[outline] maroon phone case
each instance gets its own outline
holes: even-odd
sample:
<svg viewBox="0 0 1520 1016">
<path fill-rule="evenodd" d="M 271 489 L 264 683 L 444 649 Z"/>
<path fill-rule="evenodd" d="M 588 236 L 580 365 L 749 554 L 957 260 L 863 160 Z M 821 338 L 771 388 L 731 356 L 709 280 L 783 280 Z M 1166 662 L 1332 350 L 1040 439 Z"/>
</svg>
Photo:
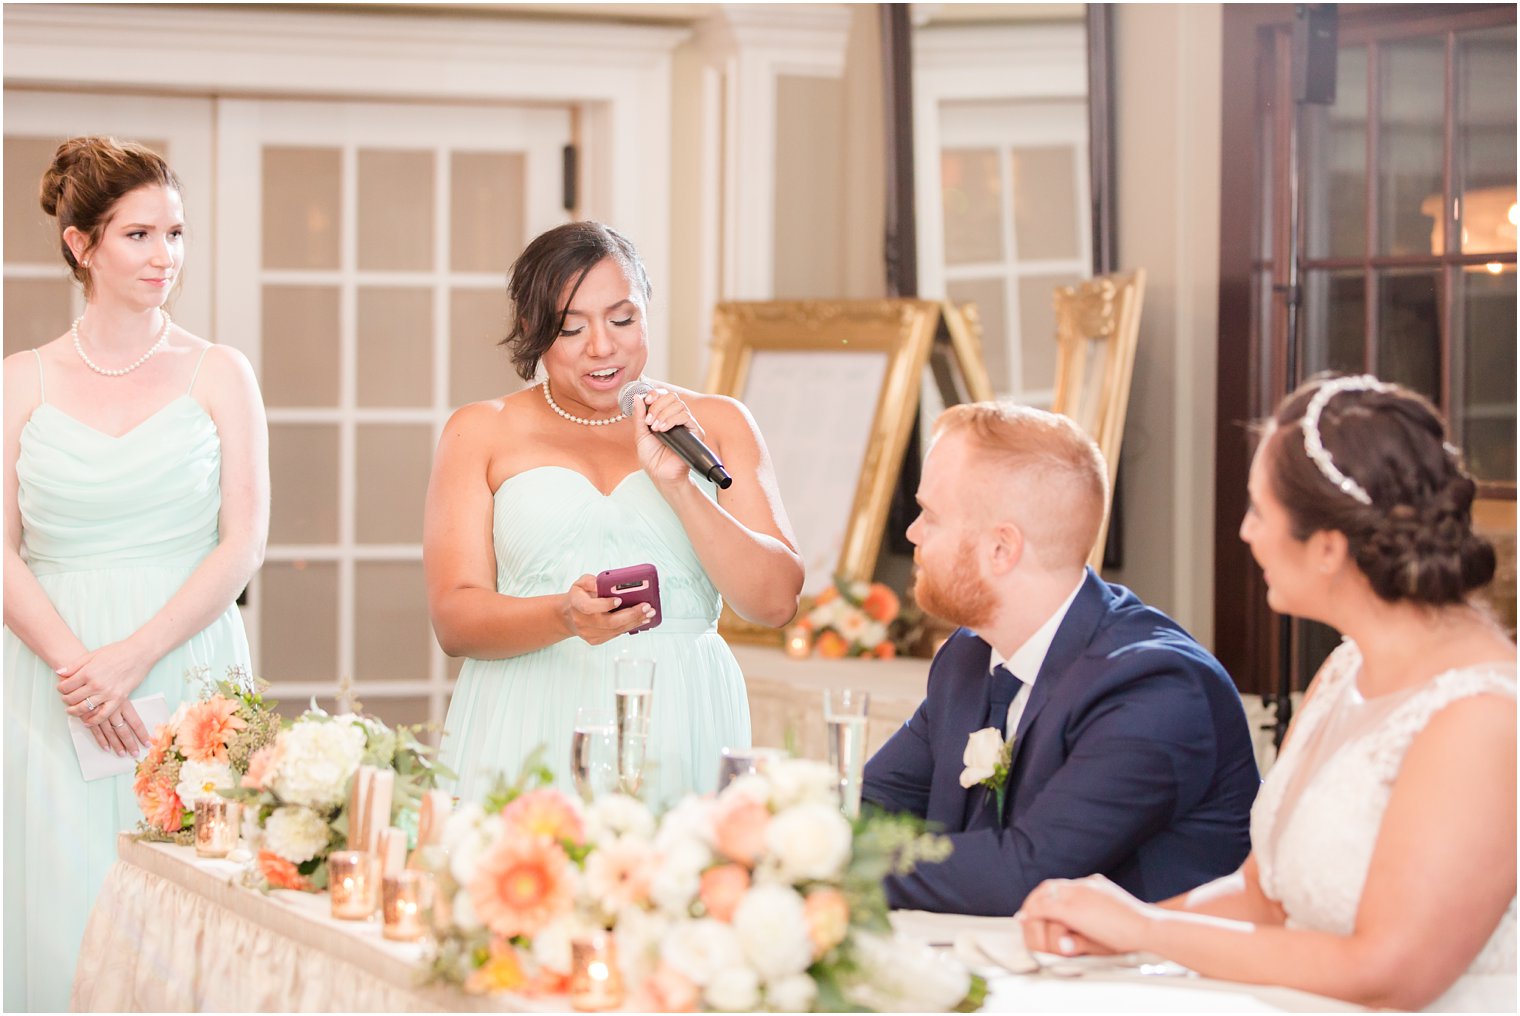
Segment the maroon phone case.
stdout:
<svg viewBox="0 0 1520 1016">
<path fill-rule="evenodd" d="M 654 609 L 654 615 L 646 624 L 631 630 L 630 635 L 658 626 L 662 620 L 658 576 L 654 564 L 644 563 L 605 571 L 597 575 L 596 584 L 599 597 L 619 597 L 621 601 L 620 610 L 638 603 L 649 603 Z"/>
</svg>

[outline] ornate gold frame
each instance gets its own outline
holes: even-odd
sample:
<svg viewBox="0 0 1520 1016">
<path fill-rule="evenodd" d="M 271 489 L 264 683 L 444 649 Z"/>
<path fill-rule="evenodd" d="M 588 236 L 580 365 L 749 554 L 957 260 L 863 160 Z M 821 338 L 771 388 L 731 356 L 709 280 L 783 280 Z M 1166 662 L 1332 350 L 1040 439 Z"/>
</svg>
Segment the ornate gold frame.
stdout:
<svg viewBox="0 0 1520 1016">
<path fill-rule="evenodd" d="M 1132 273 L 1100 276 L 1070 287 L 1057 287 L 1054 298 L 1057 336 L 1059 347 L 1053 411 L 1073 417 L 1095 441 L 1107 459 L 1110 499 L 1117 469 L 1130 391 L 1146 273 L 1140 269 Z M 1096 571 L 1101 568 L 1109 520 L 1107 513 L 1088 561 Z"/>
</svg>

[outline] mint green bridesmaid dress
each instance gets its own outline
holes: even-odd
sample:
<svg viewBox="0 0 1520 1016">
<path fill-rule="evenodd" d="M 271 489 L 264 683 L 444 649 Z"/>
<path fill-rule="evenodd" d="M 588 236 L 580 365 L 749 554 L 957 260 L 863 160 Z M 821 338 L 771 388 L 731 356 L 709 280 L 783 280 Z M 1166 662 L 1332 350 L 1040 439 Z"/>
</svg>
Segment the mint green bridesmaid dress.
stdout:
<svg viewBox="0 0 1520 1016">
<path fill-rule="evenodd" d="M 499 593 L 524 597 L 564 593 L 580 575 L 647 562 L 658 568 L 663 620 L 661 626 L 594 646 L 574 637 L 507 660 L 465 660 L 450 702 L 440 759 L 458 774 L 456 791 L 463 800 L 480 800 L 499 771 L 515 777 L 527 753 L 542 744 L 559 787 L 574 793 L 569 770 L 570 740 L 578 706 L 613 708 L 613 660 L 624 651 L 656 661 L 644 799 L 657 807 L 669 805 L 688 792 L 707 793 L 716 786 L 720 748 L 749 746 L 750 724 L 745 685 L 735 657 L 715 628 L 722 602 L 676 515 L 642 469 L 628 475 L 606 496 L 574 469 L 549 466 L 530 469 L 505 480 L 495 494 L 493 528 Z M 710 498 L 716 488 L 700 480 Z"/>
<path fill-rule="evenodd" d="M 188 390 L 119 438 L 94 430 L 47 402 L 44 383 L 41 402 L 21 430 L 17 471 L 22 555 L 67 626 L 91 649 L 128 637 L 160 609 L 218 543 L 221 447 L 215 424 Z M 4 634 L 4 1007 L 10 1011 L 67 1011 L 79 944 L 95 897 L 116 855 L 116 835 L 139 821 L 130 774 L 84 782 L 52 670 L 7 628 Z M 171 710 L 189 694 L 186 670 L 205 666 L 218 678 L 229 665 L 250 666 L 248 642 L 236 607 L 230 605 L 218 619 L 160 660 L 131 697 L 163 693 Z M 95 959 L 79 957 L 86 975 Z"/>
</svg>

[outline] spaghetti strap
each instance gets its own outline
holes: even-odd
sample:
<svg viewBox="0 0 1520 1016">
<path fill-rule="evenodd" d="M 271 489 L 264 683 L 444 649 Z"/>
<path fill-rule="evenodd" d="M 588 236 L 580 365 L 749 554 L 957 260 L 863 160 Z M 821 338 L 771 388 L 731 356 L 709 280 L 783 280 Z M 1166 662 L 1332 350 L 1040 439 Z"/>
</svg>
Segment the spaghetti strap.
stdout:
<svg viewBox="0 0 1520 1016">
<path fill-rule="evenodd" d="M 39 404 L 46 402 L 43 372 L 43 362 L 39 350 L 33 347 L 32 351 L 37 361 L 38 371 L 39 399 Z"/>
<path fill-rule="evenodd" d="M 198 374 L 206 355 L 212 347 L 209 343 L 203 350 L 198 360 L 187 390 L 187 395 L 193 393 L 194 386 L 198 377 Z"/>
</svg>

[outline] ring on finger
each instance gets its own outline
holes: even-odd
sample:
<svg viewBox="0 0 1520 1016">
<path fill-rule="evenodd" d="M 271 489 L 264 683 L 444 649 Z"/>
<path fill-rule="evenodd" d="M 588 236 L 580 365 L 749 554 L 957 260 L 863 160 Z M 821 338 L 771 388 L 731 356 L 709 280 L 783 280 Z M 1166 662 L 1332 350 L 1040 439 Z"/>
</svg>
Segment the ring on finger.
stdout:
<svg viewBox="0 0 1520 1016">
<path fill-rule="evenodd" d="M 113 718 L 110 726 L 119 728 L 127 725 L 126 720 L 119 718 Z"/>
<path fill-rule="evenodd" d="M 84 703 L 88 712 L 92 712 L 97 708 L 97 704 L 94 702 L 92 697 L 87 696 Z"/>
</svg>

